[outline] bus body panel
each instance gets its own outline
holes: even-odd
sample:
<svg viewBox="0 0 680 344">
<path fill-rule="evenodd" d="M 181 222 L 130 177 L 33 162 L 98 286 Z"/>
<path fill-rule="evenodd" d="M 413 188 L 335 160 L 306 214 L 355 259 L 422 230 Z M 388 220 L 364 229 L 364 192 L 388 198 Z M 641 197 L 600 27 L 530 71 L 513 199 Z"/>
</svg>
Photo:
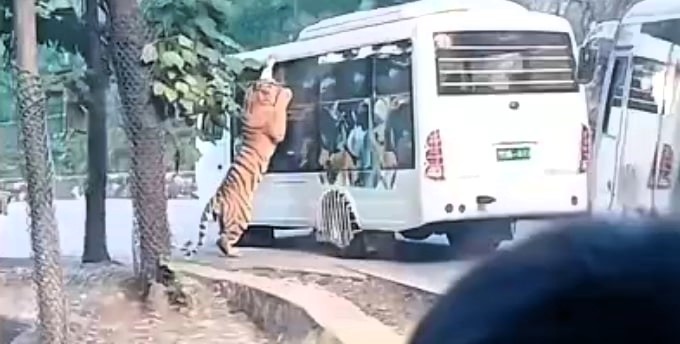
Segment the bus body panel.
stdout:
<svg viewBox="0 0 680 344">
<path fill-rule="evenodd" d="M 550 94 L 534 95 L 496 95 L 494 100 L 483 104 L 472 99 L 441 99 L 436 103 L 440 109 L 451 109 L 438 115 L 451 117 L 436 127 L 441 131 L 445 178 L 443 182 L 424 180 L 422 193 L 432 194 L 431 188 L 447 190 L 449 195 L 446 201 L 427 198 L 439 204 L 431 207 L 425 202 L 423 208 L 442 208 L 442 204 L 450 203 L 457 207 L 461 205 L 465 207 L 465 212 L 457 211 L 447 217 L 457 219 L 504 216 L 519 217 L 578 213 L 587 211 L 587 175 L 579 172 L 581 134 L 585 119 L 576 120 L 578 112 L 585 114 L 585 108 L 569 106 L 572 104 L 584 104 L 583 94 L 577 93 L 571 96 Z M 498 149 L 529 149 L 530 159 L 498 161 Z M 492 196 L 496 201 L 478 209 L 476 198 L 482 196 Z M 518 102 L 521 108 L 516 111 L 508 110 L 509 102 Z"/>
<path fill-rule="evenodd" d="M 283 228 L 290 227 L 294 228 L 303 227 L 310 227 L 314 225 L 313 219 L 317 204 L 322 191 L 316 175 L 309 173 L 298 173 L 294 174 L 267 174 L 255 195 L 254 202 L 252 224 L 257 225 L 272 225 Z"/>
<path fill-rule="evenodd" d="M 204 204 L 213 196 L 224 178 L 225 174 L 231 163 L 231 135 L 229 131 L 219 130 L 219 136 L 212 136 L 215 140 L 213 143 L 207 140 L 202 140 L 200 136 L 196 140 L 196 149 L 200 152 L 200 157 L 196 162 L 196 175 L 197 195 L 201 203 Z M 200 129 L 202 119 L 196 122 Z"/>
</svg>

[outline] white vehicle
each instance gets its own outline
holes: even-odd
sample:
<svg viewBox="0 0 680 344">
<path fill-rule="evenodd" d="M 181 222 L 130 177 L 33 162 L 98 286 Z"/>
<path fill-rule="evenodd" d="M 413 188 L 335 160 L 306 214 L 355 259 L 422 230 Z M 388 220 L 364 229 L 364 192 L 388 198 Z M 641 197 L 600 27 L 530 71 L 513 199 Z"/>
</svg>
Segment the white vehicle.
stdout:
<svg viewBox="0 0 680 344">
<path fill-rule="evenodd" d="M 434 233 L 446 233 L 450 243 L 457 247 L 474 236 L 477 248 L 491 248 L 511 236 L 514 219 L 584 214 L 588 209 L 586 169 L 589 158 L 589 131 L 584 90 L 575 79 L 576 61 L 572 31 L 566 19 L 531 11 L 512 2 L 500 0 L 449 1 L 423 1 L 340 16 L 318 22 L 302 30 L 297 41 L 239 55 L 263 60 L 273 54 L 279 62 L 274 74 L 294 91 L 285 141 L 279 146 L 255 200 L 253 225 L 277 227 L 315 227 L 318 241 L 330 242 L 345 254 L 364 253 L 367 234 L 400 232 L 408 238 L 423 239 Z M 196 168 L 200 198 L 207 201 L 224 175 L 230 160 L 233 135 L 222 132 L 219 143 L 198 142 L 203 157 Z"/>
<path fill-rule="evenodd" d="M 678 210 L 676 183 L 678 160 L 675 155 L 680 139 L 680 2 L 673 0 L 646 0 L 632 7 L 622 20 L 618 29 L 615 48 L 609 60 L 607 73 L 604 80 L 602 106 L 598 117 L 596 137 L 596 192 L 593 204 L 595 213 L 626 215 L 666 215 Z"/>
</svg>

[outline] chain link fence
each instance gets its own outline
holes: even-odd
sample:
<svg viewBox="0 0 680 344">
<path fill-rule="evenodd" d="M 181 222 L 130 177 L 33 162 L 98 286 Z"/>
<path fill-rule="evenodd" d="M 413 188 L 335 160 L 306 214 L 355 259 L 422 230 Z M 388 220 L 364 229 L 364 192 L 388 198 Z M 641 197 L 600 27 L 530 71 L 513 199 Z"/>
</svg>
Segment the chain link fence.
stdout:
<svg viewBox="0 0 680 344">
<path fill-rule="evenodd" d="M 28 190 L 27 198 L 30 226 L 30 238 L 34 263 L 33 277 L 37 292 L 39 320 L 40 343 L 66 344 L 68 335 L 67 320 L 67 309 L 62 270 L 60 263 L 59 235 L 55 216 L 54 201 L 54 169 L 48 144 L 46 120 L 46 97 L 39 77 L 24 71 L 17 71 L 17 100 L 20 128 L 20 144 L 24 148 L 25 164 L 25 175 Z"/>
<path fill-rule="evenodd" d="M 170 254 L 170 235 L 167 214 L 167 198 L 165 192 L 165 166 L 164 161 L 165 139 L 165 131 L 150 102 L 151 69 L 141 65 L 141 55 L 144 45 L 153 40 L 153 35 L 146 25 L 138 10 L 136 15 L 112 18 L 112 55 L 122 108 L 122 120 L 130 145 L 131 154 L 130 191 L 133 202 L 133 256 L 139 260 L 132 262 L 143 288 L 147 288 L 150 282 L 156 279 L 158 263 Z"/>
</svg>

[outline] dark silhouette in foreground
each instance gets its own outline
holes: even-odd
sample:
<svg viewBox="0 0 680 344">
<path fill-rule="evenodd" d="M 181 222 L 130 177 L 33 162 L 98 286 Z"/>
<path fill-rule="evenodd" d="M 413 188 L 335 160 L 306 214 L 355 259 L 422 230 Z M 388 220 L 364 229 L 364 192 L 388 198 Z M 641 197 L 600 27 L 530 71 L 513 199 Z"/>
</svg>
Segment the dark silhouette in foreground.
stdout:
<svg viewBox="0 0 680 344">
<path fill-rule="evenodd" d="M 655 223 L 631 225 L 594 223 L 568 225 L 557 231 L 541 234 L 510 251 L 499 253 L 477 268 L 448 291 L 422 321 L 411 339 L 411 344 L 479 344 L 512 343 L 524 344 L 643 343 L 680 343 L 680 235 L 678 223 Z"/>
</svg>

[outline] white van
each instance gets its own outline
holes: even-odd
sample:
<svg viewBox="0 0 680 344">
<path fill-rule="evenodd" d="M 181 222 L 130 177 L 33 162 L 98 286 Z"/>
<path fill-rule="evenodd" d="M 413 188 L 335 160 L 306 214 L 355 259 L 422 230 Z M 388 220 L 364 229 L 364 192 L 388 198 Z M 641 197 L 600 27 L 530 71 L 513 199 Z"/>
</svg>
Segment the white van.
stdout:
<svg viewBox="0 0 680 344">
<path fill-rule="evenodd" d="M 680 140 L 680 2 L 673 0 L 645 0 L 632 7 L 622 20 L 618 29 L 615 48 L 610 58 L 603 88 L 602 108 L 598 117 L 596 155 L 596 193 L 593 204 L 595 213 L 641 216 L 676 213 L 680 207 L 676 184 L 678 172 L 678 159 L 674 156 Z"/>
<path fill-rule="evenodd" d="M 318 241 L 330 242 L 346 254 L 364 254 L 366 237 L 371 233 L 400 232 L 408 238 L 423 239 L 433 233 L 446 233 L 452 246 L 459 246 L 472 235 L 480 246 L 492 249 L 502 240 L 511 238 L 511 225 L 515 219 L 584 214 L 588 209 L 586 170 L 590 153 L 589 130 L 584 89 L 575 79 L 575 46 L 570 26 L 564 18 L 530 11 L 510 1 L 496 0 L 422 1 L 331 18 L 305 28 L 295 42 L 245 53 L 239 56 L 260 59 L 273 55 L 279 60 L 275 74 L 294 91 L 285 141 L 279 145 L 255 201 L 253 225 L 276 227 L 315 227 Z M 215 144 L 199 141 L 198 148 L 204 154 L 197 168 L 200 198 L 207 201 L 229 165 L 233 135 L 218 132 L 222 139 Z"/>
</svg>

